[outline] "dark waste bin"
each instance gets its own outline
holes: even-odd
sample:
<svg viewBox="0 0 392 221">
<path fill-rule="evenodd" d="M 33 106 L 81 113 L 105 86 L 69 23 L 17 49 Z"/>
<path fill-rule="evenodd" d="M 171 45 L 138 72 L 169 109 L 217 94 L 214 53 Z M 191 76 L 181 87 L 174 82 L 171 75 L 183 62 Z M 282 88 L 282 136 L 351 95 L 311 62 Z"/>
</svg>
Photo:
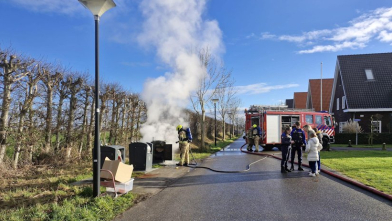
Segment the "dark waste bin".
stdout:
<svg viewBox="0 0 392 221">
<path fill-rule="evenodd" d="M 153 146 L 153 163 L 161 163 L 165 161 L 166 160 L 172 160 L 172 144 L 166 144 L 166 142 L 157 140 L 152 142 Z"/>
<path fill-rule="evenodd" d="M 101 169 L 106 157 L 107 157 L 111 160 L 121 160 L 124 164 L 125 162 L 125 147 L 117 145 L 110 145 L 106 146 L 101 146 Z"/>
<path fill-rule="evenodd" d="M 129 144 L 129 164 L 133 165 L 135 171 L 148 171 L 152 169 L 152 160 L 153 156 L 152 149 L 152 145 L 153 144 L 149 143 L 136 142 L 134 143 Z"/>
</svg>

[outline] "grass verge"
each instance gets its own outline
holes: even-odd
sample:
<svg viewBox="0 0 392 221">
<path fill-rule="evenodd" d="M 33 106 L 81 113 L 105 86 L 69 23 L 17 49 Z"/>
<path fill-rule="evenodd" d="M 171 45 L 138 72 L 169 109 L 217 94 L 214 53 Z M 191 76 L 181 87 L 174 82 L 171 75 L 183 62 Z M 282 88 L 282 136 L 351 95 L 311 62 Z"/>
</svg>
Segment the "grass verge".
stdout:
<svg viewBox="0 0 392 221">
<path fill-rule="evenodd" d="M 235 138 L 224 140 L 226 141 L 217 141 L 217 145 L 215 148 L 214 143 L 210 144 L 209 143 L 209 148 L 207 148 L 207 150 L 203 152 L 199 152 L 199 148 L 191 145 L 193 156 L 198 160 L 204 159 L 208 157 L 212 154 L 219 151 L 224 147 L 234 142 L 239 137 L 233 137 Z M 175 154 L 175 160 L 180 161 L 180 159 L 179 154 Z M 192 156 L 190 156 L 191 161 L 192 160 Z"/>
<path fill-rule="evenodd" d="M 392 195 L 392 172 L 391 168 L 392 162 L 392 151 L 354 151 L 342 151 L 322 152 L 321 158 L 322 164 L 323 164 L 332 169 L 340 172 L 347 176 L 356 180 L 364 184 L 375 188 L 385 193 Z"/>
<path fill-rule="evenodd" d="M 355 140 L 353 144 L 352 143 L 352 148 L 357 148 L 355 147 L 364 148 L 382 148 L 382 144 L 373 144 L 372 146 L 367 144 L 363 144 L 355 145 Z M 331 147 L 348 147 L 348 144 L 331 144 Z M 385 146 L 388 148 L 392 147 L 391 144 L 390 144 Z"/>
<path fill-rule="evenodd" d="M 111 220 L 118 215 L 133 205 L 136 195 L 129 193 L 115 199 L 110 196 L 106 196 L 97 198 L 92 198 L 92 185 L 76 186 L 71 185 L 73 182 L 92 177 L 92 170 L 90 161 L 81 163 L 58 167 L 44 166 L 36 167 L 32 167 L 14 174 L 9 174 L 0 180 L 0 220 Z M 105 192 L 105 188 L 101 188 L 101 192 Z"/>
</svg>

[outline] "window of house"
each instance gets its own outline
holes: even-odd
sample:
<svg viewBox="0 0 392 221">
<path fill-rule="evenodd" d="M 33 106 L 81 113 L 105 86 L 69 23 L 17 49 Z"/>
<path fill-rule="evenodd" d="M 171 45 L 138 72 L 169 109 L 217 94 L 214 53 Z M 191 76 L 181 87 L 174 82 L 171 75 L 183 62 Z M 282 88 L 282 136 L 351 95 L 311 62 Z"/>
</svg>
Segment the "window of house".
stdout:
<svg viewBox="0 0 392 221">
<path fill-rule="evenodd" d="M 336 105 L 336 110 L 339 110 L 339 98 L 337 98 Z"/>
<path fill-rule="evenodd" d="M 306 117 L 306 123 L 311 124 L 313 124 L 313 115 L 308 115 L 304 116 Z"/>
<path fill-rule="evenodd" d="M 314 116 L 316 117 L 316 124 L 318 125 L 322 124 L 322 116 L 318 115 Z"/>
<path fill-rule="evenodd" d="M 348 123 L 346 122 L 339 122 L 339 133 L 343 133 L 344 131 L 344 126 Z"/>
<path fill-rule="evenodd" d="M 346 96 L 343 96 L 342 99 L 342 110 L 346 108 Z"/>
<path fill-rule="evenodd" d="M 381 133 L 381 121 L 373 121 L 371 122 L 372 124 L 372 128 L 373 132 L 380 133 Z"/>
<path fill-rule="evenodd" d="M 365 73 L 366 73 L 367 80 L 374 80 L 374 77 L 371 69 L 365 69 Z"/>
</svg>

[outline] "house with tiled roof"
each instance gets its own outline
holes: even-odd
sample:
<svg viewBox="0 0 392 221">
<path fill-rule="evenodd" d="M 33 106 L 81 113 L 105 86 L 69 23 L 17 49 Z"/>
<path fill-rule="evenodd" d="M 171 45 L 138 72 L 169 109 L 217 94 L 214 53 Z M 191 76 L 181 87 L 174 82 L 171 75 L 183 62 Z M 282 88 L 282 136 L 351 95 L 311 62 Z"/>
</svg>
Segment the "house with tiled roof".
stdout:
<svg viewBox="0 0 392 221">
<path fill-rule="evenodd" d="M 315 111 L 328 111 L 330 102 L 333 84 L 334 79 L 333 78 L 329 78 L 327 79 L 311 79 L 309 80 L 308 91 L 307 96 L 306 109 L 312 109 Z M 322 96 L 319 95 L 322 93 Z"/>
<path fill-rule="evenodd" d="M 294 92 L 294 98 L 293 100 L 294 108 L 299 109 L 306 109 L 307 93 L 308 92 Z"/>
<path fill-rule="evenodd" d="M 342 55 L 337 57 L 334 77 L 334 81 L 329 109 L 330 113 L 334 115 L 335 121 L 339 125 L 335 128 L 337 132 L 342 132 L 343 125 L 350 119 L 358 121 L 363 131 L 368 133 L 372 129 L 376 132 L 392 132 L 392 53 L 380 53 L 376 54 Z"/>
</svg>

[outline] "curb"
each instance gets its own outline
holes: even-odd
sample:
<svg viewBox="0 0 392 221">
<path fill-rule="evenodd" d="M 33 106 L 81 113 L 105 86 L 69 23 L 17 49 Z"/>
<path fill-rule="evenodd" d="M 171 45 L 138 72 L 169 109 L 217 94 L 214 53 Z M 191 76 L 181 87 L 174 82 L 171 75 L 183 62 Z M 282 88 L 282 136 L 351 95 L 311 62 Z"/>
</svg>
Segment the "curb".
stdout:
<svg viewBox="0 0 392 221">
<path fill-rule="evenodd" d="M 378 190 L 361 183 L 352 180 L 339 175 L 330 171 L 323 169 L 320 171 L 334 177 L 351 184 L 356 186 L 360 188 L 375 194 L 391 201 L 392 201 L 392 196 L 382 192 Z M 282 158 L 275 156 L 271 154 L 266 154 L 258 152 L 254 153 L 255 152 L 249 152 L 241 149 L 247 144 L 245 143 L 240 149 L 242 153 L 252 154 L 256 155 L 269 156 L 279 160 L 282 160 Z M 309 167 L 309 165 L 305 164 L 301 164 L 304 166 Z M 297 164 L 299 163 L 295 162 L 293 163 Z"/>
</svg>

